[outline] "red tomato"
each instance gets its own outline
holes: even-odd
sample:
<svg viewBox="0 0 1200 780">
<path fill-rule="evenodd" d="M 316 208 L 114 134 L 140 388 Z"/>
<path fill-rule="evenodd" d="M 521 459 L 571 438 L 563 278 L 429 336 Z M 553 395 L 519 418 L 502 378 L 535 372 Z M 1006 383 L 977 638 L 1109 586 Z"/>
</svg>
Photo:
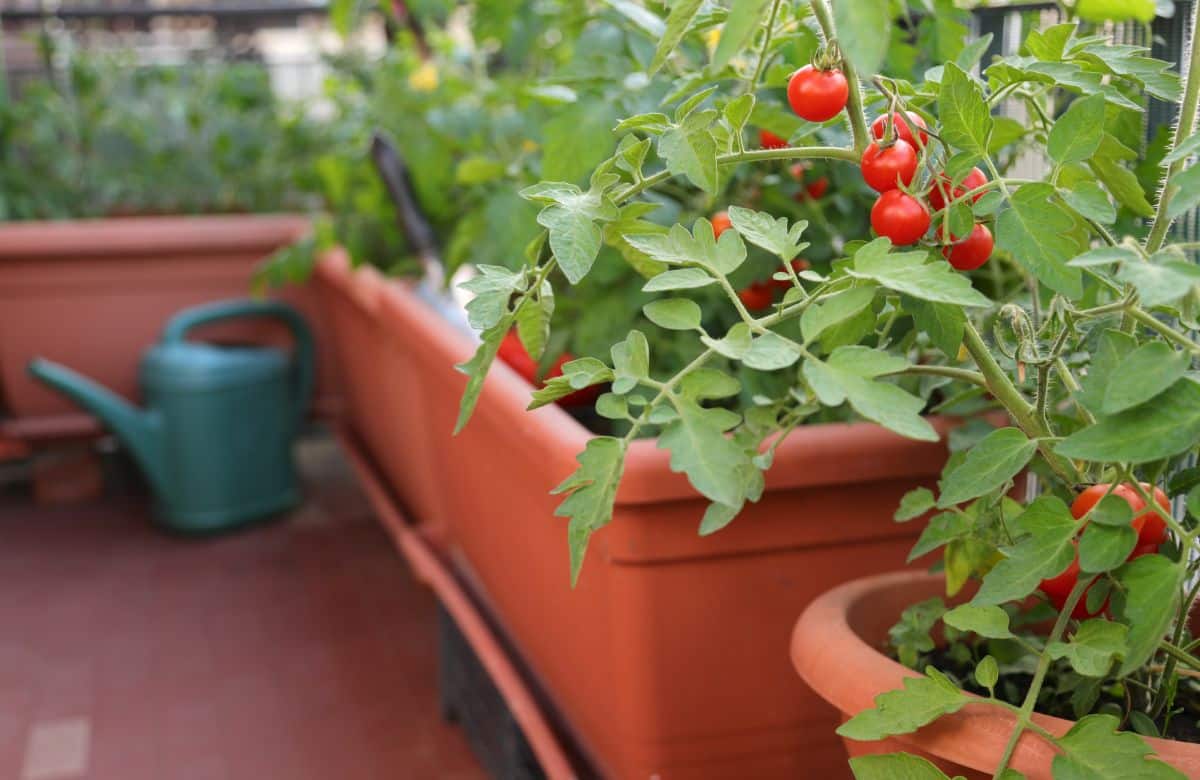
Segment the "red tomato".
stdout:
<svg viewBox="0 0 1200 780">
<path fill-rule="evenodd" d="M 978 167 L 974 167 L 964 178 L 959 186 L 951 188 L 952 181 L 944 175 L 939 175 L 928 195 L 929 204 L 935 211 L 943 209 L 948 202 L 943 198 L 942 190 L 945 189 L 953 199 L 961 198 L 967 192 L 984 185 L 988 181 L 985 175 Z M 977 201 L 984 193 L 977 193 L 972 198 L 972 202 Z"/>
<path fill-rule="evenodd" d="M 871 225 L 879 235 L 888 237 L 894 244 L 899 246 L 912 244 L 921 239 L 930 226 L 930 215 L 923 205 L 915 198 L 897 189 L 885 192 L 879 196 L 871 211 Z"/>
<path fill-rule="evenodd" d="M 557 404 L 564 407 L 585 406 L 592 406 L 600 395 L 607 390 L 608 384 L 596 384 L 583 388 L 557 400 Z M 562 353 L 547 373 L 547 379 L 563 375 L 563 365 L 575 359 L 570 353 Z"/>
<path fill-rule="evenodd" d="M 892 119 L 896 129 L 896 137 L 907 142 L 918 149 L 928 143 L 928 135 L 924 131 L 927 127 L 926 123 L 920 115 L 910 111 L 903 115 L 898 112 L 893 112 Z M 872 136 L 879 141 L 885 137 L 887 115 L 881 115 L 873 121 L 871 128 Z M 919 139 L 914 137 L 912 127 L 920 128 Z"/>
<path fill-rule="evenodd" d="M 992 254 L 994 244 L 993 237 L 989 229 L 984 224 L 976 224 L 966 239 L 960 240 L 952 236 L 953 244 L 943 247 L 942 254 L 954 268 L 964 271 L 974 270 L 985 264 Z"/>
<path fill-rule="evenodd" d="M 805 176 L 805 173 L 808 168 L 807 164 L 803 162 L 797 162 L 788 167 L 789 172 L 793 179 L 798 182 L 802 182 Z"/>
<path fill-rule="evenodd" d="M 885 192 L 896 189 L 902 184 L 906 186 L 910 185 L 916 173 L 918 165 L 918 155 L 913 146 L 905 140 L 898 140 L 892 145 L 882 149 L 877 142 L 870 143 L 861 157 L 860 165 L 863 176 L 869 186 L 879 192 Z"/>
<path fill-rule="evenodd" d="M 1056 609 L 1060 610 L 1064 607 L 1071 592 L 1077 584 L 1080 572 L 1078 553 L 1065 571 L 1056 576 L 1041 582 L 1039 587 Z M 1094 612 L 1088 611 L 1086 603 L 1088 594 L 1095 583 L 1087 588 L 1070 615 L 1075 619 L 1080 620 L 1093 617 L 1103 612 L 1108 605 L 1107 600 Z"/>
<path fill-rule="evenodd" d="M 1134 514 L 1131 526 L 1138 534 L 1138 546 L 1152 545 L 1156 547 L 1166 541 L 1168 534 L 1166 522 L 1154 509 L 1148 508 L 1136 490 L 1130 485 L 1122 484 L 1112 488 L 1112 495 L 1122 498 L 1129 504 Z M 1108 492 L 1109 484 L 1098 484 L 1085 489 L 1074 501 L 1071 508 L 1072 515 L 1077 519 L 1083 518 Z M 1166 511 L 1170 511 L 1170 500 L 1161 489 L 1143 483 L 1142 487 L 1148 492 L 1152 492 L 1156 503 Z"/>
<path fill-rule="evenodd" d="M 1149 544 L 1138 544 L 1130 554 L 1126 560 L 1131 561 L 1146 555 L 1157 553 L 1160 545 L 1147 543 Z"/>
<path fill-rule="evenodd" d="M 766 282 L 756 281 L 738 292 L 738 296 L 742 303 L 748 311 L 759 311 L 770 307 L 773 302 L 772 285 Z"/>
<path fill-rule="evenodd" d="M 768 282 L 773 288 L 785 291 L 793 286 L 790 279 L 780 280 L 773 277 Z M 802 258 L 794 258 L 789 265 L 798 273 L 809 268 L 810 264 Z"/>
<path fill-rule="evenodd" d="M 721 211 L 712 215 L 710 220 L 713 230 L 714 238 L 719 238 L 724 231 L 732 227 L 731 219 L 726 211 Z"/>
<path fill-rule="evenodd" d="M 787 148 L 789 145 L 787 140 L 767 130 L 763 129 L 759 131 L 760 146 L 765 149 L 776 149 Z"/>
<path fill-rule="evenodd" d="M 848 83 L 841 71 L 836 69 L 820 70 L 811 65 L 806 65 L 798 70 L 790 77 L 787 88 L 788 101 L 793 111 L 802 118 L 814 122 L 824 122 L 836 116 L 846 105 L 849 93 Z"/>
<path fill-rule="evenodd" d="M 520 340 L 515 328 L 507 333 L 501 343 L 497 356 L 528 382 L 541 388 L 545 383 L 537 380 L 538 363 L 529 354 Z M 604 385 L 593 385 L 558 399 L 557 403 L 563 407 L 586 405 L 592 405 L 604 389 Z M 562 353 L 548 371 L 545 378 L 549 379 L 563 374 L 562 366 L 575 358 L 569 353 Z"/>
<path fill-rule="evenodd" d="M 828 191 L 829 185 L 828 177 L 822 176 L 816 180 L 806 185 L 803 192 L 796 193 L 795 199 L 802 202 L 806 197 L 815 200 L 819 199 Z"/>
</svg>

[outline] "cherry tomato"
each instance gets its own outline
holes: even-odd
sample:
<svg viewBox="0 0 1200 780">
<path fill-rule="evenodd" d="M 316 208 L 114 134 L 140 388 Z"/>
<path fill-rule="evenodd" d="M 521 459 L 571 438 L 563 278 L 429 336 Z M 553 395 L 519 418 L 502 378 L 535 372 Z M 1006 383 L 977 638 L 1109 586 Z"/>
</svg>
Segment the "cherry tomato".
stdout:
<svg viewBox="0 0 1200 780">
<path fill-rule="evenodd" d="M 1130 485 L 1122 484 L 1112 488 L 1112 494 L 1125 500 L 1133 510 L 1134 516 L 1130 526 L 1138 533 L 1138 546 L 1152 545 L 1156 547 L 1166 541 L 1168 534 L 1166 523 L 1154 509 L 1148 508 L 1136 490 Z M 1085 489 L 1074 501 L 1071 508 L 1072 515 L 1077 519 L 1083 518 L 1108 492 L 1109 484 L 1098 484 Z M 1152 493 L 1156 503 L 1166 511 L 1170 512 L 1170 502 L 1165 492 L 1158 488 L 1143 483 L 1144 490 Z"/>
<path fill-rule="evenodd" d="M 748 311 L 758 311 L 771 307 L 773 300 L 772 285 L 767 282 L 757 281 L 738 292 L 738 296 L 742 303 Z"/>
<path fill-rule="evenodd" d="M 930 226 L 930 215 L 923 205 L 915 198 L 897 189 L 885 192 L 879 196 L 871 211 L 871 225 L 879 235 L 888 237 L 893 244 L 901 246 L 915 243 L 923 236 Z"/>
<path fill-rule="evenodd" d="M 943 189 L 950 194 L 952 200 L 962 197 L 967 192 L 984 185 L 988 181 L 985 175 L 978 167 L 974 167 L 964 178 L 959 186 L 951 188 L 952 181 L 944 175 L 939 175 L 928 195 L 930 206 L 935 210 L 941 210 L 947 205 L 947 201 L 943 198 Z M 972 198 L 972 202 L 977 201 L 984 193 L 977 193 Z"/>
<path fill-rule="evenodd" d="M 767 130 L 763 129 L 759 131 L 760 146 L 764 149 L 779 149 L 789 147 L 787 140 Z"/>
<path fill-rule="evenodd" d="M 1158 552 L 1160 545 L 1148 543 L 1149 544 L 1138 544 L 1130 554 L 1127 559 L 1127 561 L 1132 561 L 1145 555 L 1154 554 Z"/>
<path fill-rule="evenodd" d="M 892 119 L 896 129 L 896 137 L 907 142 L 918 149 L 928 143 L 928 135 L 924 131 L 927 127 L 926 123 L 920 115 L 910 111 L 903 115 L 898 112 L 893 112 Z M 881 115 L 873 121 L 871 128 L 872 136 L 879 141 L 885 137 L 887 115 Z M 920 128 L 919 138 L 914 138 L 913 127 Z"/>
<path fill-rule="evenodd" d="M 913 146 L 905 140 L 897 140 L 893 145 L 882 149 L 877 142 L 870 143 L 861 157 L 860 165 L 863 176 L 869 186 L 879 192 L 885 192 L 896 189 L 902 184 L 908 186 L 915 176 L 918 165 L 918 155 Z"/>
<path fill-rule="evenodd" d="M 789 173 L 796 182 L 802 182 L 808 167 L 804 162 L 797 162 L 788 167 Z"/>
<path fill-rule="evenodd" d="M 1061 574 L 1041 582 L 1039 587 L 1056 609 L 1060 610 L 1064 607 L 1071 592 L 1077 584 L 1080 572 L 1078 552 L 1074 560 Z M 1093 612 L 1088 610 L 1086 602 L 1088 593 L 1095 583 L 1087 588 L 1070 615 L 1075 619 L 1080 620 L 1093 617 L 1103 612 L 1108 605 L 1107 598 L 1102 606 Z"/>
<path fill-rule="evenodd" d="M 836 116 L 846 105 L 849 93 L 847 80 L 839 69 L 820 70 L 811 65 L 806 65 L 798 70 L 790 77 L 787 88 L 788 101 L 793 111 L 802 118 L 814 122 L 824 122 Z"/>
<path fill-rule="evenodd" d="M 785 291 L 793 287 L 791 279 L 780 280 L 773 277 L 768 282 L 773 288 Z M 810 268 L 810 264 L 805 259 L 797 257 L 793 259 L 790 264 L 793 270 L 798 273 Z"/>
<path fill-rule="evenodd" d="M 990 257 L 994 247 L 993 237 L 989 229 L 983 224 L 976 224 L 966 239 L 960 240 L 952 236 L 953 244 L 943 247 L 942 254 L 954 268 L 963 271 L 975 270 L 985 264 Z"/>
<path fill-rule="evenodd" d="M 732 227 L 731 219 L 726 211 L 721 211 L 712 215 L 710 220 L 713 230 L 714 238 L 719 238 L 724 231 Z"/>
</svg>

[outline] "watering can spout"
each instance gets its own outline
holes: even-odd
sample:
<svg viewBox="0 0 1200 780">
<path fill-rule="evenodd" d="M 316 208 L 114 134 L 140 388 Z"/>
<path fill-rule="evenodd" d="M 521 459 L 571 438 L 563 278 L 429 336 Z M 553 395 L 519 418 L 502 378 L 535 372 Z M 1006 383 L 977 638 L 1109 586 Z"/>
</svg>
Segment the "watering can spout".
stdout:
<svg viewBox="0 0 1200 780">
<path fill-rule="evenodd" d="M 162 455 L 162 433 L 158 415 L 138 409 L 117 395 L 84 376 L 59 364 L 40 358 L 34 358 L 27 367 L 31 375 L 66 395 L 100 419 L 121 441 L 131 452 L 148 477 L 155 492 L 164 495 L 168 492 Z"/>
</svg>

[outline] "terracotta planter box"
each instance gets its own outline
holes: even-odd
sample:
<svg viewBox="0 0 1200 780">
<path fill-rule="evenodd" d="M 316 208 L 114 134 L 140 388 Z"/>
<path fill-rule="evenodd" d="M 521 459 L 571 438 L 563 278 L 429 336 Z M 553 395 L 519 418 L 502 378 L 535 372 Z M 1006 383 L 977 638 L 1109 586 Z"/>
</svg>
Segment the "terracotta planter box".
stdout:
<svg viewBox="0 0 1200 780">
<path fill-rule="evenodd" d="M 838 712 L 841 722 L 873 705 L 875 696 L 902 687 L 904 678 L 918 675 L 880 652 L 889 630 L 906 606 L 936 596 L 944 596 L 944 579 L 939 575 L 910 572 L 897 572 L 868 577 L 841 585 L 818 597 L 804 612 L 794 629 L 791 646 L 792 661 L 801 678 Z M 1015 718 L 995 707 L 968 705 L 957 713 L 943 717 L 912 734 L 875 742 L 843 741 L 848 756 L 904 751 L 927 757 L 949 775 L 962 774 L 969 778 L 990 778 L 1001 757 Z M 1031 735 L 1021 739 L 1010 766 L 1032 780 L 1051 780 L 1050 764 L 1057 751 L 1043 740 Z M 1200 745 L 1152 738 L 1148 742 L 1161 759 L 1173 765 L 1189 777 L 1200 777 Z M 1059 736 L 1075 725 L 1064 719 L 1035 714 L 1034 721 Z"/>
<path fill-rule="evenodd" d="M 555 405 L 528 414 L 529 384 L 498 363 L 487 380 L 474 419 L 459 437 L 450 437 L 466 377 L 452 368 L 474 352 L 470 336 L 446 324 L 411 288 L 347 268 L 343 257 L 324 261 L 318 276 L 345 373 L 350 417 L 394 490 L 422 519 L 449 530 L 451 555 L 535 679 L 604 777 L 847 777 L 833 712 L 800 682 L 788 662 L 786 647 L 795 615 L 816 596 L 839 582 L 901 566 L 922 524 L 896 525 L 889 519 L 903 493 L 919 484 L 933 484 L 946 456 L 944 445 L 913 442 L 867 424 L 813 426 L 799 430 L 779 450 L 762 500 L 720 533 L 702 539 L 696 532 L 705 504 L 651 440 L 632 445 L 612 524 L 594 536 L 578 587 L 570 589 L 565 519 L 553 516 L 558 500 L 547 492 L 569 474 L 591 433 Z"/>
<path fill-rule="evenodd" d="M 74 368 L 129 399 L 138 400 L 137 364 L 145 349 L 156 342 L 167 319 L 183 308 L 215 300 L 249 296 L 255 264 L 270 253 L 306 234 L 309 220 L 298 215 L 236 215 L 193 217 L 143 217 L 95 220 L 0 224 L 0 386 L 7 431 L 29 436 L 86 434 L 97 429 L 94 421 L 68 400 L 29 377 L 25 369 L 32 356 L 43 356 Z M 229 342 L 287 343 L 286 331 L 275 323 L 255 321 L 206 329 L 200 336 Z M 307 316 L 320 345 L 322 326 L 318 309 L 308 288 L 292 287 L 278 294 Z M 328 361 L 319 361 L 318 405 L 328 407 L 335 395 L 336 381 Z"/>
</svg>

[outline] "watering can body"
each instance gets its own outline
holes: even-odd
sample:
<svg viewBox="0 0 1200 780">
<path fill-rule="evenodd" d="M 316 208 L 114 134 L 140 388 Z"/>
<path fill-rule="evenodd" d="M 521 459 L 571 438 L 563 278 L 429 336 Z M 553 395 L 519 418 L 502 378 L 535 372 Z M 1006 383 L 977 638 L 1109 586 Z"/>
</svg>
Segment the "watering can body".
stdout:
<svg viewBox="0 0 1200 780">
<path fill-rule="evenodd" d="M 161 340 L 142 359 L 139 378 L 147 408 L 141 409 L 65 367 L 37 358 L 29 366 L 31 374 L 63 392 L 101 419 L 129 449 L 147 476 L 156 497 L 160 520 L 175 530 L 203 533 L 225 529 L 286 510 L 300 500 L 291 447 L 305 416 L 313 385 L 314 359 L 311 336 L 301 316 L 278 302 L 230 301 L 185 310 L 168 322 Z M 272 348 L 255 346 L 224 346 L 188 341 L 187 332 L 200 325 L 248 317 L 267 317 L 285 321 L 294 335 L 294 355 Z"/>
</svg>

